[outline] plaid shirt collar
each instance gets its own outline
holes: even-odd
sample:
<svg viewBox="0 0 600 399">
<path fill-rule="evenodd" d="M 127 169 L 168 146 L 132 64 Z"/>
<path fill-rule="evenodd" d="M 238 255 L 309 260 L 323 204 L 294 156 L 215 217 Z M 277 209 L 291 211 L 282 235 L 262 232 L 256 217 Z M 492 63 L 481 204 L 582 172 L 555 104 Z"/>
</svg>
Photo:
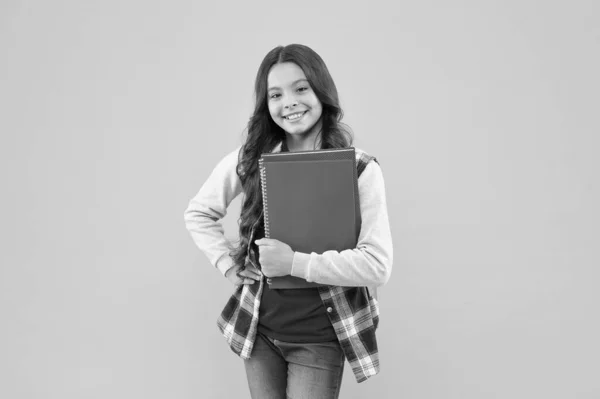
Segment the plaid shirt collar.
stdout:
<svg viewBox="0 0 600 399">
<path fill-rule="evenodd" d="M 331 307 L 332 311 L 328 315 L 336 333 L 338 340 L 358 382 L 363 382 L 380 371 L 378 350 L 375 332 L 379 321 L 379 309 L 377 301 L 367 287 L 351 287 L 325 286 L 318 288 L 321 299 L 326 308 Z M 265 282 L 262 278 L 258 284 L 237 286 L 234 292 L 228 301 L 217 321 L 217 325 L 233 352 L 243 359 L 250 359 L 257 331 L 260 302 Z M 362 153 L 358 160 L 357 167 L 359 175 L 370 160 L 374 158 Z M 282 150 L 282 142 L 274 148 L 272 152 L 278 152 Z"/>
</svg>

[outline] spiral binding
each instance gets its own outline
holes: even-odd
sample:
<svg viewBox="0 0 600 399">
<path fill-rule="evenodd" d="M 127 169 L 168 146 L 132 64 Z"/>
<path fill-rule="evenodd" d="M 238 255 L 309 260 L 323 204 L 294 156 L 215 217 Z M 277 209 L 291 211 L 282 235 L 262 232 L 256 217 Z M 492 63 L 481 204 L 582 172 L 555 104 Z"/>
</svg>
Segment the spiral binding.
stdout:
<svg viewBox="0 0 600 399">
<path fill-rule="evenodd" d="M 266 169 L 262 158 L 260 158 L 259 161 L 260 174 L 262 195 L 263 201 L 264 228 L 265 237 L 270 238 L 269 224 L 268 209 L 268 205 L 266 185 Z"/>
</svg>

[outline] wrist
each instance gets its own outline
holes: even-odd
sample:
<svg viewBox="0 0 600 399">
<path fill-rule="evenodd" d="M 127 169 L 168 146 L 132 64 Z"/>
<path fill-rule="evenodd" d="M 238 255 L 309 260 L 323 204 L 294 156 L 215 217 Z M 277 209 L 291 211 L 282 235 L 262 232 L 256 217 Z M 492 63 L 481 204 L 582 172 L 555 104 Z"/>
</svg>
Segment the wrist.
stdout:
<svg viewBox="0 0 600 399">
<path fill-rule="evenodd" d="M 311 255 L 309 254 L 299 252 L 295 252 L 292 264 L 291 275 L 302 278 L 308 281 L 312 281 L 309 278 L 309 266 Z"/>
<path fill-rule="evenodd" d="M 291 261 L 289 263 L 289 267 L 287 271 L 288 273 L 286 274 L 291 275 L 292 275 L 293 266 L 294 260 L 296 253 L 295 251 L 292 251 Z"/>
<path fill-rule="evenodd" d="M 232 272 L 236 269 L 235 264 L 233 265 L 225 271 L 224 275 L 227 279 L 229 277 Z"/>
</svg>

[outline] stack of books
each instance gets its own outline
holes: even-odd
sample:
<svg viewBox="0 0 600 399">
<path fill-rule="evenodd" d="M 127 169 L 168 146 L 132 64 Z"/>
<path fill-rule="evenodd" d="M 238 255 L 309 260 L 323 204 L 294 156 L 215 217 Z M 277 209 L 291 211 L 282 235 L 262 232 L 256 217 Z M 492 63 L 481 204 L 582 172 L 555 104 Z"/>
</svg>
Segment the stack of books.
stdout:
<svg viewBox="0 0 600 399">
<path fill-rule="evenodd" d="M 347 148 L 261 154 L 259 162 L 263 200 L 265 231 L 265 237 L 279 240 L 287 244 L 295 251 L 306 253 L 322 253 L 329 250 L 341 251 L 356 248 L 361 222 L 356 163 L 355 148 Z M 269 278 L 271 289 L 310 288 L 322 285 L 292 276 Z"/>
</svg>

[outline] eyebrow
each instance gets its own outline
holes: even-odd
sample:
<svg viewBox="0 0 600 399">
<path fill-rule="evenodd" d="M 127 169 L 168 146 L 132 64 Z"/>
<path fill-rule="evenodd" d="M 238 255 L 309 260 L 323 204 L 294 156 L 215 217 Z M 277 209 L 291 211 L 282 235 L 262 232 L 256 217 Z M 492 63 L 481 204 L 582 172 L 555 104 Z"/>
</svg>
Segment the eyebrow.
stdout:
<svg viewBox="0 0 600 399">
<path fill-rule="evenodd" d="M 292 81 L 291 87 L 299 82 L 308 82 L 308 80 L 303 78 L 297 80 L 293 82 Z M 268 88 L 268 91 L 281 89 L 279 87 L 275 86 Z"/>
</svg>

